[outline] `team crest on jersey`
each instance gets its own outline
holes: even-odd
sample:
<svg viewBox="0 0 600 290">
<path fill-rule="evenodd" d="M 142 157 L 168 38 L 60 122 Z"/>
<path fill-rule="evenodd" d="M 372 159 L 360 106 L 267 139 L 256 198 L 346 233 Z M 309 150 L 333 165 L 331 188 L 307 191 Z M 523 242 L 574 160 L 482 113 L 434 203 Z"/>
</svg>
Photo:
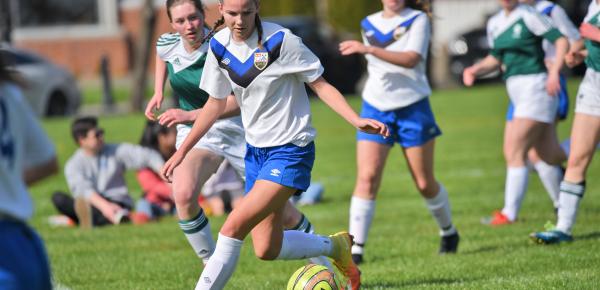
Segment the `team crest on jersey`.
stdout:
<svg viewBox="0 0 600 290">
<path fill-rule="evenodd" d="M 515 38 L 521 38 L 521 35 L 523 27 L 519 24 L 516 24 L 513 29 L 512 37 Z"/>
<path fill-rule="evenodd" d="M 407 31 L 407 27 L 403 26 L 400 26 L 395 29 L 393 33 L 393 38 L 396 40 L 400 39 L 406 32 Z"/>
<path fill-rule="evenodd" d="M 266 68 L 269 61 L 269 56 L 268 52 L 255 52 L 254 55 L 254 65 L 258 70 L 262 70 Z"/>
</svg>

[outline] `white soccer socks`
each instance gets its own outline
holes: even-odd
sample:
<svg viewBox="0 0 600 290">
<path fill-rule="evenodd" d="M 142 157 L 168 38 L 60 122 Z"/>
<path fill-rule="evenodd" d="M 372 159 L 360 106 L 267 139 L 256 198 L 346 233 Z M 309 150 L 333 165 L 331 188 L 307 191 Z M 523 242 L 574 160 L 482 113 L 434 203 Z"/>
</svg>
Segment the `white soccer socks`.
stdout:
<svg viewBox="0 0 600 290">
<path fill-rule="evenodd" d="M 519 210 L 527 188 L 528 182 L 528 168 L 525 166 L 521 167 L 507 167 L 507 173 L 505 187 L 505 203 L 502 212 L 511 222 L 514 222 L 517 218 Z"/>
<path fill-rule="evenodd" d="M 203 261 L 205 265 L 215 249 L 215 244 L 210 229 L 210 224 L 203 211 L 201 209 L 200 212 L 195 218 L 185 221 L 179 221 L 179 226 L 184 233 L 189 243 L 197 254 Z"/>
<path fill-rule="evenodd" d="M 367 240 L 368 233 L 372 222 L 375 210 L 375 200 L 364 199 L 359 197 L 353 196 L 351 200 L 350 213 L 349 232 L 354 238 L 354 244 L 352 247 L 352 254 L 363 254 L 363 248 Z"/>
<path fill-rule="evenodd" d="M 439 184 L 439 191 L 437 195 L 433 198 L 429 199 L 425 198 L 426 204 L 430 212 L 436 221 L 440 229 L 440 236 L 448 236 L 456 233 L 456 230 L 452 223 L 452 220 L 448 193 L 441 183 L 437 183 Z"/>
<path fill-rule="evenodd" d="M 306 233 L 298 231 L 289 231 L 284 231 L 282 245 L 280 252 L 277 258 L 279 260 L 293 260 L 311 258 L 311 257 L 326 256 L 330 254 L 332 247 L 331 241 L 329 237 Z"/>
<path fill-rule="evenodd" d="M 560 203 L 558 213 L 558 221 L 556 229 L 568 234 L 570 234 L 573 226 L 576 220 L 576 216 L 578 211 L 579 204 L 584 194 L 585 190 L 585 181 L 577 184 L 566 181 L 563 181 L 560 186 L 560 192 L 559 201 Z"/>
<path fill-rule="evenodd" d="M 543 185 L 550 197 L 554 204 L 554 208 L 558 208 L 559 204 L 560 183 L 563 178 L 563 171 L 560 166 L 555 165 L 551 165 L 543 161 L 538 161 L 533 165 Z"/>
<path fill-rule="evenodd" d="M 298 224 L 293 228 L 287 230 L 292 230 L 304 232 L 305 233 L 314 234 L 314 228 L 308 218 L 303 214 L 302 213 L 302 217 Z M 316 264 L 324 266 L 333 271 L 333 268 L 327 257 L 323 256 L 319 256 L 317 257 L 313 257 L 308 259 L 310 263 Z"/>
<path fill-rule="evenodd" d="M 214 254 L 210 258 L 201 275 L 195 287 L 196 290 L 223 289 L 235 270 L 239 257 L 243 241 L 219 234 Z"/>
</svg>

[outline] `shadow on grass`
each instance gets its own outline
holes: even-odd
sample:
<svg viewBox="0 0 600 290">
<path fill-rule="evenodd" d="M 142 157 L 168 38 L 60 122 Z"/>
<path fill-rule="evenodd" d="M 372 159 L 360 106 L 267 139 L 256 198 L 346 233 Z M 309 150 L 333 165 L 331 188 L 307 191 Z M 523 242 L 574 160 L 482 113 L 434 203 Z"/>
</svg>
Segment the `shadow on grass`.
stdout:
<svg viewBox="0 0 600 290">
<path fill-rule="evenodd" d="M 590 232 L 592 233 L 588 233 L 581 235 L 579 235 L 575 236 L 575 240 L 585 240 L 600 239 L 600 232 Z"/>
<path fill-rule="evenodd" d="M 417 286 L 449 286 L 455 284 L 475 281 L 477 279 L 466 279 L 462 278 L 458 279 L 440 278 L 433 278 L 431 279 L 422 279 L 405 281 L 393 282 L 370 283 L 366 283 L 361 285 L 361 289 L 367 290 L 390 289 L 398 289 L 406 287 Z"/>
</svg>

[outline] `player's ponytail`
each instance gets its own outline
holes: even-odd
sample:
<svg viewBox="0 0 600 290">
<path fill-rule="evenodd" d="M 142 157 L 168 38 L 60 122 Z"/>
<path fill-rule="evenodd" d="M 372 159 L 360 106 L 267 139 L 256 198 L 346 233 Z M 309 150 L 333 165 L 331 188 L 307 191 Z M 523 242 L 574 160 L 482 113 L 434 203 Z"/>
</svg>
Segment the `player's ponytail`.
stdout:
<svg viewBox="0 0 600 290">
<path fill-rule="evenodd" d="M 407 1 L 406 2 L 406 6 L 411 8 L 413 9 L 420 10 L 426 13 L 430 18 L 432 17 L 431 6 L 429 0 L 409 0 Z"/>
<path fill-rule="evenodd" d="M 201 43 L 204 43 L 210 40 L 218 30 L 219 27 L 224 24 L 224 18 L 222 15 L 221 18 L 216 21 L 213 25 L 212 29 L 204 36 Z"/>
<path fill-rule="evenodd" d="M 255 16 L 255 25 L 257 30 L 258 38 L 258 45 L 259 49 L 263 49 L 262 41 L 263 35 L 263 30 L 262 23 L 260 17 L 257 12 L 257 14 Z"/>
</svg>

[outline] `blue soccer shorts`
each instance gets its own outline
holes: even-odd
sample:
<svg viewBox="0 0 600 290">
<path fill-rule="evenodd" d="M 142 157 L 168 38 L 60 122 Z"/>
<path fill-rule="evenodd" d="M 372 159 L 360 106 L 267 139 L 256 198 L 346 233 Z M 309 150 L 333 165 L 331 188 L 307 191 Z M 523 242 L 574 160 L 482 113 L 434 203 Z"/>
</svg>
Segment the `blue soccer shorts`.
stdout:
<svg viewBox="0 0 600 290">
<path fill-rule="evenodd" d="M 260 148 L 247 144 L 247 149 L 245 157 L 245 173 L 246 177 L 245 192 L 248 193 L 252 188 L 257 180 L 266 180 L 288 187 L 298 189 L 297 195 L 304 191 L 310 186 L 311 172 L 315 157 L 315 146 L 313 141 L 311 143 L 303 147 L 292 144 L 287 144 L 279 146 Z"/>
<path fill-rule="evenodd" d="M 374 142 L 385 145 L 392 146 L 396 143 L 400 144 L 403 148 L 421 146 L 437 136 L 441 135 L 441 131 L 436 122 L 429 102 L 429 97 L 405 107 L 390 111 L 381 111 L 371 105 L 363 100 L 361 114 L 361 118 L 368 118 L 377 120 L 387 125 L 391 135 L 387 138 L 376 134 L 370 134 L 359 131 L 357 133 L 357 141 L 365 140 Z"/>
</svg>

